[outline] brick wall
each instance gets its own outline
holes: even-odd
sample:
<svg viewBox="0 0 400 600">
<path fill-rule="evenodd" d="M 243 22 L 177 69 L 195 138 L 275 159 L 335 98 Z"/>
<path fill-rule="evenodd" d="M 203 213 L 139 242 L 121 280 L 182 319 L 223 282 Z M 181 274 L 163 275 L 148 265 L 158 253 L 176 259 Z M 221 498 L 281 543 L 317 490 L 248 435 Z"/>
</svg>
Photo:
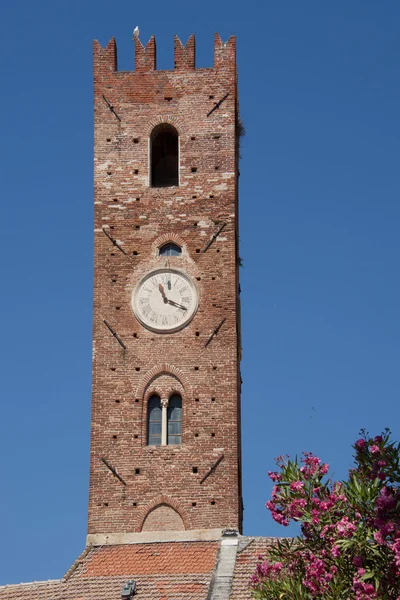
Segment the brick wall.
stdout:
<svg viewBox="0 0 400 600">
<path fill-rule="evenodd" d="M 94 163 L 95 217 L 94 229 L 95 261 L 93 332 L 93 380 L 89 518 L 89 533 L 111 533 L 140 531 L 147 514 L 163 498 L 182 518 L 186 529 L 229 527 L 241 528 L 240 451 L 240 387 L 237 313 L 238 283 L 237 254 L 237 107 L 235 38 L 224 44 L 216 35 L 214 69 L 196 69 L 194 63 L 194 37 L 185 47 L 175 37 L 175 70 L 155 71 L 155 39 L 151 39 L 146 48 L 136 39 L 136 69 L 131 72 L 117 72 L 115 40 L 111 40 L 105 49 L 94 42 L 94 89 L 95 145 Z M 184 248 L 181 257 L 169 257 L 169 266 L 183 271 L 196 283 L 199 294 L 199 305 L 196 317 L 183 329 L 173 334 L 157 334 L 146 329 L 136 320 L 131 307 L 131 296 L 139 280 L 152 269 L 166 266 L 166 258 L 158 256 L 158 246 L 169 240 L 178 242 Z M 183 433 L 181 446 L 146 447 L 147 397 L 154 391 L 175 388 L 183 397 Z M 180 186 L 165 188 L 149 188 L 149 137 L 154 127 L 161 122 L 171 123 L 179 133 L 180 155 Z M 202 484 L 202 478 L 223 454 L 223 460 Z M 222 319 L 226 319 L 218 333 L 206 347 L 206 342 Z M 225 228 L 204 253 L 205 247 L 224 222 Z M 105 325 L 104 320 L 113 329 L 126 349 Z M 222 104 L 208 115 L 215 105 L 224 98 Z"/>
<path fill-rule="evenodd" d="M 185 529 L 183 521 L 179 514 L 171 507 L 165 504 L 161 504 L 150 511 L 146 517 L 142 527 L 142 531 L 179 531 Z"/>
</svg>

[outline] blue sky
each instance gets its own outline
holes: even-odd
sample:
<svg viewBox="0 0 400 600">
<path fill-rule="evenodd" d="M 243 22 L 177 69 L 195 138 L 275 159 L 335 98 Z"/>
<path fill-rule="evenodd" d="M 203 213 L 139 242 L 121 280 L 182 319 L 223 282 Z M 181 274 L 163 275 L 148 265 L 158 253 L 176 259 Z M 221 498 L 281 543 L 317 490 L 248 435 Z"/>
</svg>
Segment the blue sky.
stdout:
<svg viewBox="0 0 400 600">
<path fill-rule="evenodd" d="M 133 68 L 132 29 L 139 23 L 142 42 L 156 34 L 159 68 L 173 68 L 173 33 L 185 41 L 193 31 L 197 36 L 197 66 L 212 66 L 214 30 L 224 38 L 237 34 L 241 114 L 248 133 L 243 142 L 240 185 L 243 327 L 243 470 L 246 535 L 279 535 L 291 533 L 274 524 L 264 507 L 271 489 L 267 476 L 275 455 L 312 450 L 329 462 L 336 477 L 344 478 L 351 463 L 351 444 L 363 426 L 375 435 L 388 425 L 400 440 L 399 363 L 400 354 L 399 203 L 400 78 L 399 3 L 391 0 L 383 2 L 258 1 L 143 2 L 21 0 L 7 3 L 1 8 L 0 47 L 2 120 L 1 135 L 1 225 L 2 289 L 0 307 L 2 316 L 0 453 L 1 459 L 1 514 L 0 584 L 61 577 L 84 547 L 86 533 L 91 375 L 92 245 L 92 38 L 97 38 L 104 46 L 113 35 L 117 38 L 120 69 Z"/>
</svg>

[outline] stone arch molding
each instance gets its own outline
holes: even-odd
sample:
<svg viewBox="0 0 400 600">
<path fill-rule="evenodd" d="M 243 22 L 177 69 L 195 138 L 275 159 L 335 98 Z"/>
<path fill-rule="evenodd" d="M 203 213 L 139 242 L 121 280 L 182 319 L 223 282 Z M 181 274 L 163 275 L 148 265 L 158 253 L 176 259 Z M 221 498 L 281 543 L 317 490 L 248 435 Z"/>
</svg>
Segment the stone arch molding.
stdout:
<svg viewBox="0 0 400 600">
<path fill-rule="evenodd" d="M 143 378 L 136 391 L 136 399 L 144 399 L 146 392 L 154 380 L 161 375 L 170 375 L 178 380 L 184 389 L 186 395 L 188 395 L 190 391 L 190 384 L 186 375 L 178 368 L 168 363 L 162 363 L 155 366 L 146 373 Z"/>
<path fill-rule="evenodd" d="M 187 512 L 172 496 L 161 494 L 155 498 L 141 510 L 138 519 L 139 524 L 137 530 L 139 532 L 143 531 L 143 527 L 145 524 L 146 520 L 152 512 L 164 506 L 168 507 L 176 513 L 182 521 L 183 529 L 185 530 L 190 529 L 190 520 Z"/>
</svg>

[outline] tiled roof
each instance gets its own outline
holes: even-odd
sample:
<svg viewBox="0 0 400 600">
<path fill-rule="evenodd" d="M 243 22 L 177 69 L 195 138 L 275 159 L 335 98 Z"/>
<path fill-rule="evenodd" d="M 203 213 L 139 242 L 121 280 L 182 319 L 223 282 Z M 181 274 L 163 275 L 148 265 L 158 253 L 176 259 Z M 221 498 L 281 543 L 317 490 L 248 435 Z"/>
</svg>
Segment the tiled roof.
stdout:
<svg viewBox="0 0 400 600">
<path fill-rule="evenodd" d="M 242 537 L 239 542 L 238 550 L 237 554 L 231 593 L 230 600 L 251 600 L 252 597 L 250 591 L 249 584 L 251 576 L 255 570 L 259 555 L 265 555 L 269 546 L 272 544 L 275 538 L 259 537 L 254 538 L 248 537 Z"/>
<path fill-rule="evenodd" d="M 218 542 L 174 542 L 170 543 L 136 544 L 93 548 L 83 554 L 68 572 L 63 580 L 6 586 L 0 588 L 0 600 L 119 600 L 121 596 L 121 589 L 128 579 L 135 579 L 137 584 L 136 600 L 205 600 L 208 590 L 217 555 Z"/>
<path fill-rule="evenodd" d="M 58 581 L 36 582 L 26 584 L 12 585 L 7 585 L 0 588 L 0 600 L 51 600 L 59 598 L 58 591 L 62 582 Z"/>
<path fill-rule="evenodd" d="M 81 577 L 89 577 L 119 575 L 191 574 L 209 573 L 214 567 L 218 542 L 189 542 L 183 543 L 175 542 L 171 543 L 138 544 L 114 546 L 104 546 L 89 553 L 84 562 L 84 567 L 81 571 Z"/>
<path fill-rule="evenodd" d="M 5 600 L 120 600 L 122 587 L 127 582 L 127 577 L 100 577 L 79 579 L 65 582 L 60 581 L 55 584 L 36 583 L 6 586 L 0 589 L 0 599 Z M 175 575 L 173 576 L 145 576 L 137 578 L 137 593 L 134 600 L 206 600 L 210 579 L 207 575 Z"/>
<path fill-rule="evenodd" d="M 210 586 L 217 562 L 218 541 L 209 542 L 179 542 L 147 543 L 94 547 L 86 549 L 66 574 L 62 580 L 15 585 L 0 587 L 0 600 L 120 600 L 122 587 L 130 579 L 135 579 L 138 588 L 134 600 L 207 600 L 209 592 L 214 597 L 218 590 L 210 591 Z M 251 600 L 249 582 L 260 554 L 265 555 L 269 545 L 273 542 L 274 538 L 255 538 L 239 536 L 231 591 L 227 588 L 226 597 L 232 600 Z M 216 589 L 216 577 L 211 587 Z M 220 553 L 219 562 L 224 557 Z"/>
</svg>

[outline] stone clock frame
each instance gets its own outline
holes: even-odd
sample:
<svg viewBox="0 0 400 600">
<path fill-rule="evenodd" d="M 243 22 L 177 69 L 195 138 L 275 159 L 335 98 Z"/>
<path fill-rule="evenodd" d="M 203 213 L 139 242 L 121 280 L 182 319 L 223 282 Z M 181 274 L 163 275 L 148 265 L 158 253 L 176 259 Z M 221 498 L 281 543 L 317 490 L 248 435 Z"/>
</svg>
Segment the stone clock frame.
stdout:
<svg viewBox="0 0 400 600">
<path fill-rule="evenodd" d="M 147 329 L 156 333 L 163 334 L 167 334 L 174 333 L 181 330 L 189 324 L 195 316 L 197 312 L 199 303 L 199 294 L 197 286 L 193 280 L 184 270 L 175 268 L 165 267 L 159 267 L 150 271 L 143 276 L 136 285 L 132 293 L 131 300 L 132 311 L 139 322 Z M 140 289 L 152 277 L 163 273 L 170 273 L 171 275 L 177 275 L 186 280 L 192 291 L 193 297 L 189 315 L 185 320 L 175 326 L 164 328 L 153 326 L 143 318 L 138 305 Z M 180 301 L 182 302 L 182 297 L 180 297 Z"/>
</svg>

